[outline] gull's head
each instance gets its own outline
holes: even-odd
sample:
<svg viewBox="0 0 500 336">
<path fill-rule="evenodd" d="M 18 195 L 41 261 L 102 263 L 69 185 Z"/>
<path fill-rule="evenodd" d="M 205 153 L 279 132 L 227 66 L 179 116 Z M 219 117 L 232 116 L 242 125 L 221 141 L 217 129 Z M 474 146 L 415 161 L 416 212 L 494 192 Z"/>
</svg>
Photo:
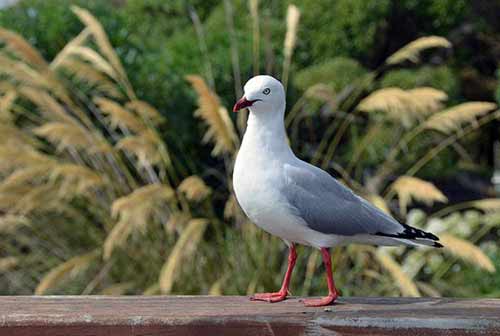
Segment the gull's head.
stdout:
<svg viewBox="0 0 500 336">
<path fill-rule="evenodd" d="M 234 105 L 233 112 L 237 112 L 241 109 L 248 107 L 251 112 L 261 113 L 260 112 L 284 111 L 285 103 L 285 93 L 284 88 L 281 82 L 271 76 L 265 75 L 260 75 L 252 78 L 245 84 L 243 97 Z"/>
</svg>

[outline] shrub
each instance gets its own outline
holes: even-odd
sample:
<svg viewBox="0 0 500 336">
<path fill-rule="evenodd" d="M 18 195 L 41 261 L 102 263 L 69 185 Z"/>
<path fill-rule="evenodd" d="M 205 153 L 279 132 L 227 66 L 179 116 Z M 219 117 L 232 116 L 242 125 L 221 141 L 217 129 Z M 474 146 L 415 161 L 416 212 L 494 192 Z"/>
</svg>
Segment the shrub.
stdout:
<svg viewBox="0 0 500 336">
<path fill-rule="evenodd" d="M 444 65 L 435 67 L 431 66 L 425 66 L 415 69 L 399 69 L 388 72 L 381 81 L 380 85 L 383 87 L 390 87 L 397 86 L 404 89 L 408 89 L 419 86 L 427 86 L 442 90 L 446 92 L 451 100 L 457 100 L 459 96 L 459 83 L 456 75 L 450 67 Z"/>
<path fill-rule="evenodd" d="M 385 0 L 377 1 L 349 0 L 342 0 L 334 1 L 323 0 L 319 1 L 306 1 L 297 4 L 302 12 L 300 36 L 300 43 L 297 52 L 297 60 L 301 65 L 322 63 L 334 57 L 341 56 L 353 57 L 364 62 L 371 60 L 381 44 L 380 39 L 380 30 L 384 28 L 390 8 L 390 1 Z"/>
<path fill-rule="evenodd" d="M 338 92 L 354 82 L 361 79 L 368 72 L 356 61 L 346 57 L 337 57 L 322 63 L 307 67 L 297 72 L 294 77 L 294 82 L 295 86 L 303 91 L 312 86 L 321 83 L 328 84 L 334 92 Z"/>
</svg>

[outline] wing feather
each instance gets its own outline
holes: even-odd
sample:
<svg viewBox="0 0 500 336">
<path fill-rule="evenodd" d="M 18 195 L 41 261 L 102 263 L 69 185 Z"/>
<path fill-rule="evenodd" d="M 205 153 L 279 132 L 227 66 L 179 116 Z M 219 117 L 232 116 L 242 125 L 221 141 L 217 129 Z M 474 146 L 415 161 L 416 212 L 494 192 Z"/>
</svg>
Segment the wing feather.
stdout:
<svg viewBox="0 0 500 336">
<path fill-rule="evenodd" d="M 382 233 L 387 235 L 401 233 L 404 229 L 403 225 L 353 192 L 324 171 L 303 161 L 299 161 L 298 165 L 285 164 L 285 171 L 286 181 L 284 193 L 288 201 L 298 216 L 302 218 L 310 228 L 323 233 L 350 236 L 360 234 L 378 234 Z"/>
</svg>

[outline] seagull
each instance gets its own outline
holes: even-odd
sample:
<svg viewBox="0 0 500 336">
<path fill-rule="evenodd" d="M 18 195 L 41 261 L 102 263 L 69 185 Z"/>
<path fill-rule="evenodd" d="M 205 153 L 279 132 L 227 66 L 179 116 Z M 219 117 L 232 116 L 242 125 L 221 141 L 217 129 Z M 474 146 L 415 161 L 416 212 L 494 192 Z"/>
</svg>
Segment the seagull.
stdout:
<svg viewBox="0 0 500 336">
<path fill-rule="evenodd" d="M 251 300 L 277 302 L 285 300 L 289 292 L 289 285 L 297 257 L 296 243 L 320 249 L 326 271 L 328 295 L 322 298 L 304 300 L 305 306 L 323 306 L 332 304 L 338 296 L 333 277 L 329 248 L 356 243 L 390 246 L 401 245 L 424 245 L 436 247 L 442 247 L 437 236 L 399 222 L 356 194 L 325 171 L 297 158 L 288 144 L 284 123 L 284 117 L 286 104 L 284 87 L 279 81 L 269 75 L 260 75 L 252 78 L 245 84 L 243 97 L 234 104 L 234 113 L 246 107 L 250 111 L 244 136 L 236 160 L 233 173 L 233 185 L 236 198 L 243 211 L 252 222 L 269 233 L 281 238 L 289 248 L 288 265 L 281 288 L 277 293 L 259 293 L 252 296 Z"/>
</svg>

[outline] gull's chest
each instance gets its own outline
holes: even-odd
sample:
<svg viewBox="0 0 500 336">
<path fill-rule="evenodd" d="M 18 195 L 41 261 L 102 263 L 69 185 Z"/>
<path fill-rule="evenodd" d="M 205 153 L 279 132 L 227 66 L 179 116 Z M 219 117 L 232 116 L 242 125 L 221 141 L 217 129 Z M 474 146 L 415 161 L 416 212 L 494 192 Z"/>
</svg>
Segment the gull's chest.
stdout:
<svg viewBox="0 0 500 336">
<path fill-rule="evenodd" d="M 238 202 L 247 216 L 252 222 L 268 232 L 290 242 L 296 242 L 304 244 L 309 244 L 305 239 L 307 229 L 302 221 L 298 217 L 294 216 L 289 203 L 285 196 L 285 184 L 284 163 L 283 159 L 276 156 L 261 153 L 258 158 L 253 157 L 252 155 L 240 150 L 235 165 L 233 177 L 233 181 L 234 189 Z"/>
<path fill-rule="evenodd" d="M 236 196 L 239 203 L 247 215 L 253 220 L 254 215 L 272 206 L 275 206 L 281 202 L 280 190 L 284 183 L 282 171 L 284 166 L 279 159 L 268 153 L 264 150 L 259 152 L 249 151 L 242 147 L 236 159 L 233 176 L 233 184 Z"/>
</svg>

